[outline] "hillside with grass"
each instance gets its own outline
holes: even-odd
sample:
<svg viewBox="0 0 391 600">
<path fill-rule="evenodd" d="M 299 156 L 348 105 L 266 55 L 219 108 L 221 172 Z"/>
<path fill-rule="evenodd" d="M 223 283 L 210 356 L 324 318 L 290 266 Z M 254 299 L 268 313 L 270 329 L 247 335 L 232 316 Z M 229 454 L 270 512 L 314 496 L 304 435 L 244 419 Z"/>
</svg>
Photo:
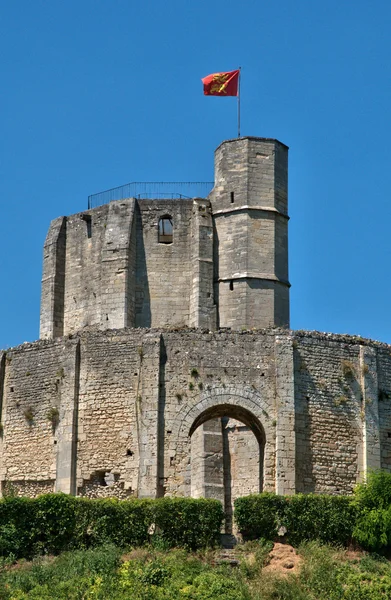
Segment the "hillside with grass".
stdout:
<svg viewBox="0 0 391 600">
<path fill-rule="evenodd" d="M 0 503 L 0 600 L 50 599 L 85 600 L 89 599 L 144 600 L 385 600 L 391 597 L 391 474 L 372 473 L 366 484 L 359 485 L 352 497 L 301 495 L 283 497 L 270 494 L 256 494 L 236 500 L 236 522 L 245 540 L 230 551 L 219 547 L 220 531 L 224 516 L 221 504 L 214 500 L 172 499 L 119 501 L 115 500 L 87 500 L 59 494 L 52 494 L 33 499 L 6 497 Z"/>
</svg>

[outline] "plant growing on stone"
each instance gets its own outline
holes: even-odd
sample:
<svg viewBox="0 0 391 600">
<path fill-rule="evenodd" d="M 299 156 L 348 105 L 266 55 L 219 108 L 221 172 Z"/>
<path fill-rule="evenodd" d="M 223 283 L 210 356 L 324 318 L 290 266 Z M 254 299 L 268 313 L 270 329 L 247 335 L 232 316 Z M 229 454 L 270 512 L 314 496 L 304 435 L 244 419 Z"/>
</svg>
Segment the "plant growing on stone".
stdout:
<svg viewBox="0 0 391 600">
<path fill-rule="evenodd" d="M 355 368 L 352 362 L 348 360 L 343 360 L 341 365 L 343 374 L 346 378 L 352 379 L 355 377 L 356 371 L 355 373 Z"/>
<path fill-rule="evenodd" d="M 189 390 L 193 391 L 192 390 L 194 389 L 194 385 L 193 382 L 190 381 L 189 384 Z"/>
<path fill-rule="evenodd" d="M 47 414 L 47 418 L 51 423 L 53 431 L 53 433 L 59 423 L 59 411 L 57 407 L 52 407 L 48 410 Z"/>
<path fill-rule="evenodd" d="M 347 403 L 348 399 L 346 396 L 342 395 L 338 397 L 334 400 L 334 406 L 338 407 Z"/>
<path fill-rule="evenodd" d="M 62 366 L 56 373 L 56 377 L 60 379 L 64 378 L 65 372 L 64 374 L 64 369 Z"/>
<path fill-rule="evenodd" d="M 23 414 L 27 422 L 30 426 L 33 424 L 34 417 L 34 413 L 32 407 L 27 407 L 23 412 Z"/>
<path fill-rule="evenodd" d="M 195 378 L 195 379 L 199 377 L 199 373 L 197 368 L 193 367 L 191 370 L 191 377 Z"/>
<path fill-rule="evenodd" d="M 327 383 L 325 379 L 320 379 L 318 384 L 320 389 L 322 390 L 326 390 L 327 388 Z"/>
</svg>

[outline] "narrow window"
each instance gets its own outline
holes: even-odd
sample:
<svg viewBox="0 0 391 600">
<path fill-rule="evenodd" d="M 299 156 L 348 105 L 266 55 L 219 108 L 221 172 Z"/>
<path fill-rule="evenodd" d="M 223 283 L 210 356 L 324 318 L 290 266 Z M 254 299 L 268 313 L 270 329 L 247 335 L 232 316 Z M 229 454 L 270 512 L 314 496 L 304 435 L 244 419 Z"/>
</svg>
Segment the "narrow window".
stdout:
<svg viewBox="0 0 391 600">
<path fill-rule="evenodd" d="M 234 203 L 234 192 L 230 192 L 230 197 L 231 203 Z"/>
<path fill-rule="evenodd" d="M 84 214 L 83 213 L 82 218 L 86 223 L 87 229 L 87 237 L 90 239 L 92 236 L 92 222 L 91 215 Z"/>
<path fill-rule="evenodd" d="M 229 289 L 230 287 L 230 291 L 233 291 L 234 287 L 234 283 L 232 279 L 230 282 Z"/>
<path fill-rule="evenodd" d="M 165 215 L 159 219 L 158 230 L 158 243 L 171 244 L 173 241 L 173 224 L 171 216 Z"/>
</svg>

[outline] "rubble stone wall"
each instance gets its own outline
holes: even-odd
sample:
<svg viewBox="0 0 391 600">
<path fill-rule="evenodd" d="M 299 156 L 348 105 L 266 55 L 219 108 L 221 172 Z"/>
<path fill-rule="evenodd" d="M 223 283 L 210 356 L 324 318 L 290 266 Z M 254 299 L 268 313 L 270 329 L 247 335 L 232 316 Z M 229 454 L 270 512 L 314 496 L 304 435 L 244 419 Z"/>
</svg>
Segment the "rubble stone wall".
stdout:
<svg viewBox="0 0 391 600">
<path fill-rule="evenodd" d="M 391 347 L 355 337 L 274 329 L 241 332 L 186 329 L 120 329 L 101 331 L 87 331 L 81 334 L 26 344 L 0 354 L 1 435 L 0 440 L 0 474 L 2 491 L 11 485 L 19 495 L 32 495 L 53 489 L 93 497 L 118 496 L 202 495 L 203 490 L 218 488 L 221 499 L 245 494 L 260 488 L 281 493 L 305 492 L 350 493 L 369 467 L 391 469 Z M 227 489 L 227 467 L 231 469 L 231 489 Z"/>
</svg>

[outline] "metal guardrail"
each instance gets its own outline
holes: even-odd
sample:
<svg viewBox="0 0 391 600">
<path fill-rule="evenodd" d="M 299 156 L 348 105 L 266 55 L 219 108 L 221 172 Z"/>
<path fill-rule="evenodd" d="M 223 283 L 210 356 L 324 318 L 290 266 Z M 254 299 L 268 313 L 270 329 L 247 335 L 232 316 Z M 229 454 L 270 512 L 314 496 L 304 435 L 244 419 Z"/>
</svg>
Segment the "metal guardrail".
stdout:
<svg viewBox="0 0 391 600">
<path fill-rule="evenodd" d="M 208 196 L 213 187 L 214 182 L 133 182 L 88 196 L 88 209 L 89 209 L 117 200 L 134 197 L 138 199 L 157 199 L 161 198 L 168 199 L 178 199 L 198 197 L 202 198 Z"/>
</svg>

